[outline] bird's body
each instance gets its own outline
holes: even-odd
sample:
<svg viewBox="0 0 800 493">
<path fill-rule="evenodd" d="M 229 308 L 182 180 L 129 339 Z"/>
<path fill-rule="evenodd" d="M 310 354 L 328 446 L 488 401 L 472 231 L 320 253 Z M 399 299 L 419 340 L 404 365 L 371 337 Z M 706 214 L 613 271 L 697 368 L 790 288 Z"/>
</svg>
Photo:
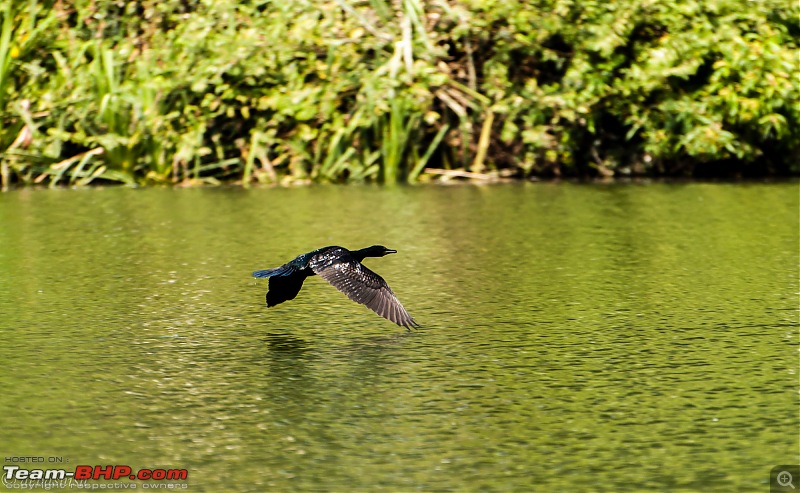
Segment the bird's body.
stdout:
<svg viewBox="0 0 800 493">
<path fill-rule="evenodd" d="M 354 301 L 363 304 L 384 318 L 408 329 L 419 326 L 404 308 L 383 278 L 360 263 L 367 257 L 380 257 L 397 252 L 379 245 L 353 251 L 337 246 L 324 247 L 299 256 L 280 267 L 252 272 L 255 278 L 269 278 L 269 289 L 266 296 L 267 306 L 271 307 L 296 297 L 307 277 L 318 275 Z"/>
</svg>

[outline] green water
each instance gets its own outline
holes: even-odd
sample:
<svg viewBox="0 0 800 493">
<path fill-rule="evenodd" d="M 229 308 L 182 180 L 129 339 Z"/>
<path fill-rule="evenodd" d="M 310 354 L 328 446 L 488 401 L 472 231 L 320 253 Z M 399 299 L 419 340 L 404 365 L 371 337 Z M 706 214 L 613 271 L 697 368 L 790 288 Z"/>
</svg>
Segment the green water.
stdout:
<svg viewBox="0 0 800 493">
<path fill-rule="evenodd" d="M 124 464 L 136 467 L 189 469 L 189 491 L 323 492 L 489 491 L 518 492 L 766 492 L 771 467 L 798 462 L 798 185 L 790 184 L 525 185 L 403 188 L 317 187 L 293 189 L 158 189 L 20 190 L 0 195 L 0 328 L 3 344 L 0 383 L 0 452 L 5 456 L 63 457 L 66 466 Z M 364 262 L 383 276 L 423 329 L 409 333 L 352 302 L 319 278 L 310 278 L 296 300 L 268 310 L 264 305 L 265 283 L 249 278 L 252 270 L 277 266 L 299 254 L 331 243 L 356 248 L 382 242 L 400 253 Z"/>
</svg>

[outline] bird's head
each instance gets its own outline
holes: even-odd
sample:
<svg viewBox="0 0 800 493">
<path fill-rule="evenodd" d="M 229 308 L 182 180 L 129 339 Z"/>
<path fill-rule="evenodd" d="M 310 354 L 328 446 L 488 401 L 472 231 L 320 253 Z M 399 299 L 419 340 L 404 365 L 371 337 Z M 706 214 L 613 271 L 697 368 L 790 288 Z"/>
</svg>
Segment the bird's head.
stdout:
<svg viewBox="0 0 800 493">
<path fill-rule="evenodd" d="M 361 250 L 365 257 L 382 257 L 389 254 L 397 253 L 397 251 L 386 247 L 381 245 L 374 245 Z"/>
</svg>

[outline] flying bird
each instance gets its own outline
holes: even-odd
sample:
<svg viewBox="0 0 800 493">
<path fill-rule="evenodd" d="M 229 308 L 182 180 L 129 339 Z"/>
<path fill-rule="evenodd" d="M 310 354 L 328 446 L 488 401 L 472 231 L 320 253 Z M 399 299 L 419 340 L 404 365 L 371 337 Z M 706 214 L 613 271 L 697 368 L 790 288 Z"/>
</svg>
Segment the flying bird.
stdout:
<svg viewBox="0 0 800 493">
<path fill-rule="evenodd" d="M 360 263 L 367 257 L 380 257 L 398 252 L 381 245 L 376 245 L 353 251 L 338 246 L 327 246 L 299 256 L 280 267 L 252 272 L 254 278 L 269 278 L 269 289 L 266 295 L 267 306 L 271 307 L 295 298 L 299 292 L 306 278 L 315 275 L 319 275 L 352 300 L 364 305 L 388 320 L 408 329 L 419 326 L 402 305 L 383 278 Z"/>
</svg>

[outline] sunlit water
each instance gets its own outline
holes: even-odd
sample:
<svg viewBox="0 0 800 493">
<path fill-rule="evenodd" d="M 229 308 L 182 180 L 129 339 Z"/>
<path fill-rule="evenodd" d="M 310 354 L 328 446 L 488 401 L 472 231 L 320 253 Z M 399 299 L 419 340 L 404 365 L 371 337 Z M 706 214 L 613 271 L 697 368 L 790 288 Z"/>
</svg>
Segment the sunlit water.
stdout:
<svg viewBox="0 0 800 493">
<path fill-rule="evenodd" d="M 22 190 L 0 195 L 0 301 L 3 371 L 0 377 L 0 452 L 4 456 L 64 457 L 67 468 L 79 464 L 188 469 L 190 491 L 472 491 L 615 492 L 636 491 L 739 492 L 767 491 L 771 466 L 798 462 L 798 185 L 784 184 L 525 185 L 403 188 L 317 187 L 294 189 L 156 189 Z M 269 310 L 264 305 L 266 282 L 250 279 L 250 271 L 279 265 L 297 255 L 328 244 L 356 248 L 378 243 L 397 249 L 399 254 L 364 262 L 384 277 L 423 329 L 409 333 L 346 298 L 318 277 L 309 279 L 297 299 Z"/>
</svg>

